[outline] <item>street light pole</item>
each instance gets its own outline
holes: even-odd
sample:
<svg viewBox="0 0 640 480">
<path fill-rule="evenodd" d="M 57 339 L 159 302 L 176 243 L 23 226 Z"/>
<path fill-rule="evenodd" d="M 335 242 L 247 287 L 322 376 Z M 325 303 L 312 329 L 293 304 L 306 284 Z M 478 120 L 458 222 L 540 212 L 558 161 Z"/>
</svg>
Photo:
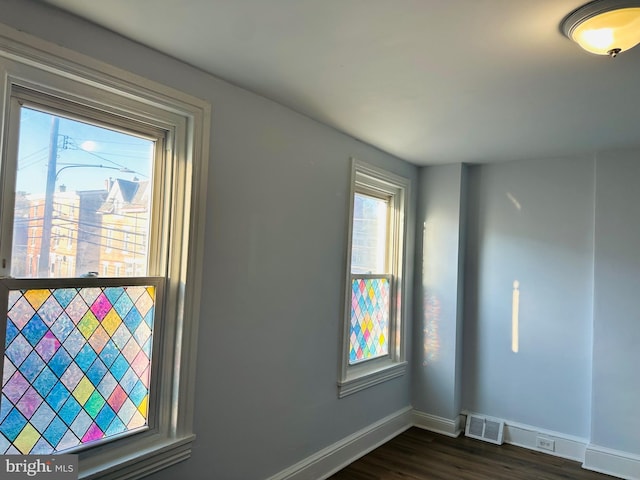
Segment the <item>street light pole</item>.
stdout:
<svg viewBox="0 0 640 480">
<path fill-rule="evenodd" d="M 38 270 L 38 277 L 49 277 L 50 266 L 49 263 L 49 254 L 50 250 L 53 212 L 53 206 L 57 166 L 58 144 L 59 120 L 58 116 L 53 116 L 52 121 L 50 138 L 46 188 L 45 192 L 42 237 L 40 249 L 40 256 Z"/>
</svg>

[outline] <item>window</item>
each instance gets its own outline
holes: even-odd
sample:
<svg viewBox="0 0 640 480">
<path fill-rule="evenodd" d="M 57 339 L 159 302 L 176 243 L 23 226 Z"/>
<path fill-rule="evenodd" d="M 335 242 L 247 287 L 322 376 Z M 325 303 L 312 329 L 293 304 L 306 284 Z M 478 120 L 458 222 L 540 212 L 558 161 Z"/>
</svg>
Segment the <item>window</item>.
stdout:
<svg viewBox="0 0 640 480">
<path fill-rule="evenodd" d="M 133 478 L 188 458 L 191 449 L 196 331 L 199 303 L 204 209 L 196 202 L 205 192 L 209 108 L 205 103 L 169 89 L 130 76 L 92 60 L 64 57 L 55 47 L 1 38 L 0 42 L 1 102 L 3 110 L 0 173 L 0 313 L 7 321 L 0 323 L 0 359 L 3 376 L 0 391 L 0 453 L 44 454 L 79 453 L 82 478 Z M 137 233 L 127 237 L 134 268 L 109 268 L 126 261 L 116 242 L 128 231 Z"/>
<path fill-rule="evenodd" d="M 125 227 L 125 229 L 123 233 L 123 247 L 122 249 L 124 253 L 128 253 L 131 248 L 132 244 L 132 234 L 130 230 L 130 227 Z"/>
<path fill-rule="evenodd" d="M 105 232 L 105 251 L 109 253 L 112 249 L 113 241 L 113 231 L 110 229 L 106 229 Z"/>
<path fill-rule="evenodd" d="M 353 202 L 351 255 L 351 301 L 349 347 L 349 361 L 350 365 L 387 355 L 389 351 L 390 284 L 393 277 L 389 274 L 389 257 L 387 248 L 389 233 L 390 197 L 385 195 L 381 197 L 376 192 L 364 193 L 366 189 L 359 187 L 356 191 Z"/>
<path fill-rule="evenodd" d="M 61 235 L 59 227 L 55 227 L 53 230 L 52 240 L 53 242 L 53 249 L 57 248 L 60 244 L 60 235 Z M 16 234 L 16 226 L 14 223 L 14 237 Z M 50 219 L 49 224 L 50 225 L 51 224 L 51 220 Z M 14 263 L 11 264 L 14 265 Z M 14 273 L 13 270 L 12 273 Z"/>
<path fill-rule="evenodd" d="M 350 223 L 344 318 L 341 379 L 338 383 L 340 398 L 402 374 L 406 373 L 404 311 L 405 303 L 402 295 L 404 288 L 403 265 L 404 261 L 405 221 L 409 184 L 408 180 L 354 159 L 352 163 L 352 190 L 350 208 Z"/>
</svg>

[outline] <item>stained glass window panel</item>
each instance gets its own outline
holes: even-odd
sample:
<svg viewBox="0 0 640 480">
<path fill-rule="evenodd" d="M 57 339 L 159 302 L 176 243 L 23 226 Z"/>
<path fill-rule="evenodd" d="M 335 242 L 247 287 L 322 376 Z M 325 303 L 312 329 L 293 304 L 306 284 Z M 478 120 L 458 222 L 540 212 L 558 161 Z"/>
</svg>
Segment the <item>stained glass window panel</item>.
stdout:
<svg viewBox="0 0 640 480">
<path fill-rule="evenodd" d="M 380 277 L 376 278 L 352 278 L 351 305 L 349 363 L 352 364 L 386 355 L 390 352 L 388 347 L 389 333 L 390 283 L 388 277 Z"/>
<path fill-rule="evenodd" d="M 0 454 L 49 454 L 87 445 L 102 439 L 137 430 L 148 423 L 147 411 L 149 392 L 152 338 L 155 308 L 155 286 L 128 286 L 102 287 L 10 290 L 9 295 L 3 366 L 2 394 L 0 398 Z"/>
</svg>

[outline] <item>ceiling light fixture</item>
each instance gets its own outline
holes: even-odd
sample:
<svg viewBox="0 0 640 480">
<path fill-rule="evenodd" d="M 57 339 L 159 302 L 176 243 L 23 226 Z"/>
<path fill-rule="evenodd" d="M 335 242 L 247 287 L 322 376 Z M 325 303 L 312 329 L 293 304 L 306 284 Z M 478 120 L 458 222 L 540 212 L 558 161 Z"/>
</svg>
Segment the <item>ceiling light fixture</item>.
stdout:
<svg viewBox="0 0 640 480">
<path fill-rule="evenodd" d="M 614 57 L 640 43 L 640 0 L 595 0 L 577 9 L 571 13 L 562 21 L 561 28 L 565 35 L 576 42 L 585 50 L 592 53 Z"/>
</svg>

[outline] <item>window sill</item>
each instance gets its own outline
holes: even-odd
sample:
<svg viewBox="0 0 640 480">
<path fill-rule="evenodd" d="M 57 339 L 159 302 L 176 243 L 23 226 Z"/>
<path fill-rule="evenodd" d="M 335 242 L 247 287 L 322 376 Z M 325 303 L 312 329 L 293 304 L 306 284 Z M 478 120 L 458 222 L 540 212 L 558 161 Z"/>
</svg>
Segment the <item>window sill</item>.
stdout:
<svg viewBox="0 0 640 480">
<path fill-rule="evenodd" d="M 389 361 L 382 365 L 378 364 L 375 366 L 359 368 L 360 366 L 351 367 L 351 371 L 347 372 L 346 378 L 338 383 L 338 397 L 342 398 L 378 384 L 385 382 L 389 380 L 406 374 L 408 364 L 406 361 L 393 363 Z"/>
<path fill-rule="evenodd" d="M 189 435 L 182 438 L 155 442 L 147 447 L 131 450 L 126 454 L 119 453 L 109 458 L 88 458 L 85 463 L 81 457 L 80 464 L 80 480 L 117 480 L 121 479 L 136 480 L 188 459 L 191 455 L 191 449 L 195 436 Z"/>
</svg>

